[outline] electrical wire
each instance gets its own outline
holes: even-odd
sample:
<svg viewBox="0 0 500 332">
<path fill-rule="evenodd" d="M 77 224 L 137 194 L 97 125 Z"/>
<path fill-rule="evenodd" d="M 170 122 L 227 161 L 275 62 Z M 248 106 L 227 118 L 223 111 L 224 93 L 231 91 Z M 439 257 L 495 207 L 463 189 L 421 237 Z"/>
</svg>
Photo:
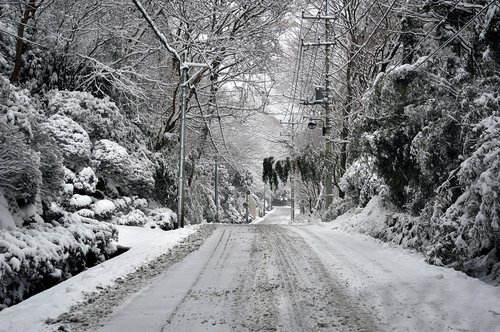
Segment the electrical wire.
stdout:
<svg viewBox="0 0 500 332">
<path fill-rule="evenodd" d="M 417 69 L 424 63 L 430 59 L 433 55 L 440 51 L 447 46 L 464 30 L 473 22 L 487 9 L 494 3 L 498 1 L 499 0 L 492 0 L 486 5 L 470 20 L 462 26 L 459 30 L 437 49 L 432 52 L 431 54 L 427 55 L 425 59 L 417 64 L 415 66 L 410 72 L 414 72 Z"/>
</svg>

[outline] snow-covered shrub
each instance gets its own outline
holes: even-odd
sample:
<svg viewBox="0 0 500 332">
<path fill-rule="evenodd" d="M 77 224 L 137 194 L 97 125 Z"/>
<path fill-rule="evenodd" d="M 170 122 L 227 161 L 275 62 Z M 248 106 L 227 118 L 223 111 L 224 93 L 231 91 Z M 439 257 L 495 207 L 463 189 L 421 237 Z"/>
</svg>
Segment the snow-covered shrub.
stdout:
<svg viewBox="0 0 500 332">
<path fill-rule="evenodd" d="M 373 157 L 369 156 L 362 156 L 351 164 L 344 174 L 340 181 L 340 187 L 342 191 L 356 203 L 363 208 L 372 197 L 379 193 L 383 182 L 376 172 Z"/>
<path fill-rule="evenodd" d="M 81 209 L 75 212 L 77 214 L 80 216 L 93 219 L 95 216 L 95 215 L 94 211 L 90 210 L 91 209 L 87 209 L 83 208 L 85 209 Z"/>
<path fill-rule="evenodd" d="M 481 31 L 480 38 L 483 42 L 487 42 L 489 47 L 485 53 L 487 52 L 489 57 L 495 62 L 497 66 L 500 65 L 500 48 L 499 44 L 500 38 L 500 7 L 498 3 L 494 3 L 489 8 L 486 15 L 485 22 L 482 26 L 484 31 Z"/>
<path fill-rule="evenodd" d="M 10 195 L 17 200 L 23 200 L 27 203 L 34 202 L 39 191 L 42 181 L 42 174 L 39 169 L 40 165 L 40 161 L 39 156 L 32 151 L 23 141 L 22 135 L 13 127 L 7 124 L 0 122 L 0 186 L 6 195 Z"/>
<path fill-rule="evenodd" d="M 167 208 L 159 208 L 149 211 L 148 216 L 151 221 L 151 223 L 146 224 L 150 227 L 154 225 L 157 226 L 163 230 L 169 230 L 174 228 L 174 225 L 177 221 L 177 217 L 176 213 L 171 210 Z"/>
<path fill-rule="evenodd" d="M 36 125 L 31 127 L 33 128 L 33 139 L 31 143 L 32 148 L 37 152 L 40 157 L 40 169 L 42 176 L 42 182 L 40 190 L 42 202 L 47 203 L 56 200 L 58 197 L 64 181 L 64 173 L 63 158 L 53 137 L 44 131 L 42 127 Z"/>
<path fill-rule="evenodd" d="M 90 159 L 91 145 L 90 138 L 85 130 L 77 123 L 70 118 L 59 115 L 53 115 L 43 125 L 51 132 L 57 143 L 63 155 L 65 165 L 71 169 L 77 170 L 80 165 L 84 164 Z"/>
<path fill-rule="evenodd" d="M 20 207 L 16 207 L 16 208 L 13 214 L 14 219 L 19 227 L 25 227 L 28 225 L 35 223 L 43 223 L 44 221 L 40 215 L 38 214 L 38 210 L 34 204 L 27 204 Z"/>
<path fill-rule="evenodd" d="M 500 253 L 500 121 L 500 116 L 491 116 L 481 121 L 474 129 L 480 136 L 474 146 L 474 151 L 470 157 L 463 161 L 457 174 L 458 182 L 463 188 L 463 193 L 443 212 L 443 205 L 437 206 L 433 222 L 438 225 L 434 240 L 435 244 L 430 250 L 428 254 L 430 261 L 437 264 L 455 264 L 473 274 L 487 274 L 492 266 L 472 266 L 471 262 L 493 252 Z"/>
<path fill-rule="evenodd" d="M 148 206 L 148 202 L 147 200 L 143 198 L 133 197 L 133 207 L 137 209 L 143 210 L 147 208 Z"/>
<path fill-rule="evenodd" d="M 79 123 L 87 132 L 92 141 L 107 139 L 117 142 L 122 145 L 130 143 L 129 149 L 133 145 L 137 135 L 134 125 L 128 121 L 121 113 L 116 104 L 107 97 L 103 98 L 98 98 L 87 92 L 75 91 L 61 91 L 53 90 L 48 95 L 48 113 L 62 115 L 70 118 Z"/>
<path fill-rule="evenodd" d="M 26 89 L 22 89 L 12 85 L 9 81 L 3 78 L 0 78 L 0 89 L 2 89 L 1 96 L 2 99 L 0 105 L 0 113 L 5 116 L 6 122 L 15 126 L 30 139 L 33 139 L 33 134 L 31 126 L 32 122 L 42 120 L 44 116 L 44 113 L 39 101 L 31 96 L 30 92 Z"/>
<path fill-rule="evenodd" d="M 11 228 L 15 228 L 16 224 L 14 219 L 9 209 L 9 204 L 4 195 L 1 188 L 0 189 L 0 230 L 5 229 Z"/>
<path fill-rule="evenodd" d="M 91 197 L 87 195 L 74 194 L 71 198 L 69 202 L 69 205 L 75 209 L 79 209 L 83 208 L 88 207 L 93 203 L 92 197 Z"/>
<path fill-rule="evenodd" d="M 117 197 L 120 193 L 140 195 L 143 196 L 149 193 L 154 188 L 153 165 L 148 159 L 139 159 L 130 155 L 124 147 L 115 142 L 105 139 L 95 143 L 92 153 L 92 159 L 91 163 L 96 171 L 98 177 L 104 180 L 108 189 L 112 191 Z"/>
<path fill-rule="evenodd" d="M 376 237 L 386 242 L 388 242 L 408 248 L 420 250 L 429 242 L 431 236 L 430 231 L 429 222 L 425 223 L 420 217 L 413 217 L 404 213 L 394 213 L 387 216 L 387 218 L 385 222 L 386 226 Z"/>
<path fill-rule="evenodd" d="M 136 209 L 134 209 L 128 213 L 118 217 L 114 217 L 112 221 L 112 222 L 116 223 L 120 225 L 135 226 L 141 226 L 146 225 L 149 221 L 149 219 L 143 211 Z"/>
<path fill-rule="evenodd" d="M 92 209 L 95 214 L 95 216 L 101 220 L 108 219 L 110 219 L 116 209 L 116 207 L 112 201 L 111 200 L 103 199 L 105 200 L 100 200 L 96 202 L 92 205 Z"/>
<path fill-rule="evenodd" d="M 95 193 L 98 180 L 93 169 L 90 167 L 84 167 L 78 174 L 73 181 L 74 188 L 85 193 Z"/>
<path fill-rule="evenodd" d="M 325 210 L 321 216 L 321 221 L 328 222 L 333 220 L 339 216 L 343 214 L 356 207 L 358 203 L 352 198 L 349 196 L 343 199 L 334 199 L 329 207 Z"/>
<path fill-rule="evenodd" d="M 66 167 L 64 167 L 64 179 L 65 183 L 68 183 L 73 184 L 76 180 L 76 174 L 71 170 Z"/>
<path fill-rule="evenodd" d="M 117 210 L 125 214 L 131 211 L 137 209 L 145 212 L 148 206 L 148 202 L 146 199 L 135 196 L 129 197 L 125 196 L 113 200 L 113 202 Z"/>
<path fill-rule="evenodd" d="M 0 4 L 0 16 L 2 19 L 0 22 L 0 31 L 4 31 L 5 33 L 0 34 L 0 74 L 6 75 L 11 72 L 13 60 L 15 56 L 15 47 L 16 41 L 14 36 L 16 35 L 16 31 L 14 23 L 15 21 L 14 16 L 12 12 L 9 7 L 10 6 L 7 2 Z"/>
<path fill-rule="evenodd" d="M 51 224 L 45 223 L 34 223 L 25 228 L 18 228 L 7 230 L 0 230 L 0 309 L 12 305 L 81 271 L 86 267 L 102 261 L 116 250 L 112 242 L 117 240 L 117 230 L 111 225 L 102 223 L 73 214 L 67 214 L 58 221 Z"/>
</svg>

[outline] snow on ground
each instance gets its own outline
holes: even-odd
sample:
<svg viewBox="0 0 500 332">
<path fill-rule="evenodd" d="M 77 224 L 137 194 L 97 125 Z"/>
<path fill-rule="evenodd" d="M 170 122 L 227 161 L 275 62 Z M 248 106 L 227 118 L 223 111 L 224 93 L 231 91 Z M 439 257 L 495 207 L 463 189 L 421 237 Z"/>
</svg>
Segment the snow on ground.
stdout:
<svg viewBox="0 0 500 332">
<path fill-rule="evenodd" d="M 422 255 L 400 248 L 396 248 L 365 235 L 354 233 L 350 234 L 338 229 L 330 229 L 335 225 L 327 224 L 300 226 L 294 228 L 314 250 L 332 274 L 337 275 L 339 280 L 346 285 L 354 297 L 378 313 L 380 323 L 383 331 L 481 331 L 500 332 L 500 288 L 491 286 L 481 281 L 449 268 L 434 266 L 426 263 Z"/>
<path fill-rule="evenodd" d="M 265 219 L 269 217 L 271 215 L 277 210 L 275 209 L 274 209 L 270 211 L 266 211 L 266 214 L 264 216 L 260 216 L 256 218 L 256 219 L 249 223 L 252 224 L 256 224 L 260 223 Z"/>
<path fill-rule="evenodd" d="M 423 254 L 380 241 L 364 234 L 374 234 L 380 232 L 385 225 L 386 215 L 391 212 L 385 208 L 381 198 L 375 196 L 365 208 L 351 211 L 328 223 L 316 223 L 315 225 L 294 227 L 295 231 L 302 236 L 318 255 L 332 273 L 338 275 L 339 279 L 347 285 L 352 293 L 361 303 L 365 303 L 379 313 L 383 330 L 406 331 L 493 331 L 500 332 L 500 287 L 494 287 L 450 268 L 434 266 L 426 263 Z"/>
<path fill-rule="evenodd" d="M 171 231 L 165 231 L 143 227 L 117 226 L 119 230 L 119 246 L 130 247 L 128 251 L 116 257 L 91 268 L 63 282 L 16 305 L 0 311 L 0 332 L 24 331 L 29 332 L 46 331 L 43 322 L 48 318 L 54 318 L 69 310 L 71 306 L 76 304 L 84 299 L 84 293 L 92 292 L 114 284 L 115 280 L 135 271 L 139 267 L 153 260 L 166 252 L 196 231 L 197 226 L 188 226 L 184 228 Z"/>
</svg>

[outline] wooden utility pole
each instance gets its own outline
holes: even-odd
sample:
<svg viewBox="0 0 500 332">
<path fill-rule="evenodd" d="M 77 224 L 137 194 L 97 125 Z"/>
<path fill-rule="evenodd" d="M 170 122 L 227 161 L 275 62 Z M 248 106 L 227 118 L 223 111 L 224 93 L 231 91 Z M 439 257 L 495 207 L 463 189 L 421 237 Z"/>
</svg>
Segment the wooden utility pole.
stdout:
<svg viewBox="0 0 500 332">
<path fill-rule="evenodd" d="M 216 155 L 215 158 L 215 168 L 214 173 L 215 171 L 214 180 L 214 184 L 215 190 L 214 197 L 216 208 L 215 222 L 218 223 L 219 221 L 219 204 L 218 185 L 218 181 L 219 183 L 218 176 L 218 166 L 219 162 L 218 159 L 218 155 Z"/>
<path fill-rule="evenodd" d="M 331 118 L 332 108 L 332 104 L 330 98 L 330 68 L 331 48 L 335 43 L 334 41 L 330 41 L 332 28 L 331 21 L 336 18 L 333 16 L 329 16 L 328 4 L 328 0 L 325 0 L 325 14 L 323 15 L 310 16 L 302 15 L 303 19 L 307 19 L 316 20 L 320 19 L 325 20 L 325 42 L 309 43 L 303 44 L 303 46 L 325 46 L 325 86 L 323 100 L 324 133 L 326 137 L 326 147 L 325 156 L 328 163 L 331 163 L 333 151 L 333 142 L 331 138 L 332 130 Z M 326 168 L 325 180 L 325 208 L 328 208 L 331 204 L 333 200 L 333 165 Z"/>
<path fill-rule="evenodd" d="M 295 217 L 295 184 L 296 186 L 295 180 L 295 176 L 293 172 L 291 172 L 290 179 L 290 186 L 291 188 L 290 192 L 291 206 L 291 213 L 290 217 L 292 222 L 294 221 Z M 283 136 L 290 136 L 291 142 L 291 154 L 292 160 L 295 160 L 295 139 L 294 141 L 295 133 L 295 125 L 299 123 L 297 122 L 289 121 L 291 122 L 281 122 L 279 123 L 284 124 L 291 125 L 291 133 Z"/>
</svg>

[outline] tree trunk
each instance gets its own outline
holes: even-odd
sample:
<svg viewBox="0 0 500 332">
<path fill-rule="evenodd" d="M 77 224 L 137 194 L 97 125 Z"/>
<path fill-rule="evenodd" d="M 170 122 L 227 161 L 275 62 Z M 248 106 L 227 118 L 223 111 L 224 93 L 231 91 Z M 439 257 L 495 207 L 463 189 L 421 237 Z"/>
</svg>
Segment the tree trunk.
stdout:
<svg viewBox="0 0 500 332">
<path fill-rule="evenodd" d="M 18 26 L 17 33 L 16 42 L 16 46 L 15 63 L 14 68 L 10 77 L 10 81 L 13 85 L 18 82 L 21 69 L 22 61 L 22 56 L 26 50 L 26 46 L 24 42 L 24 35 L 27 23 L 30 19 L 34 17 L 36 10 L 40 4 L 36 5 L 36 0 L 29 0 L 25 5 L 24 13 Z"/>
</svg>

